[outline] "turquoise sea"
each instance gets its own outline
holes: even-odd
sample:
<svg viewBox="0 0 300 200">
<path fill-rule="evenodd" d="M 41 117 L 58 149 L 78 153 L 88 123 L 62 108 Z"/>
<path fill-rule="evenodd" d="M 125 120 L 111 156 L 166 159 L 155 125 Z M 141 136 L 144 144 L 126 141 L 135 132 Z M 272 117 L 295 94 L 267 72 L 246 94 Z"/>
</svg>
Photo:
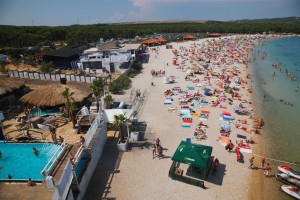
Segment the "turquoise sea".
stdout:
<svg viewBox="0 0 300 200">
<path fill-rule="evenodd" d="M 252 62 L 249 67 L 249 71 L 252 76 L 253 81 L 252 85 L 255 90 L 254 99 L 255 110 L 256 116 L 263 117 L 265 123 L 260 140 L 263 140 L 262 153 L 267 157 L 290 162 L 297 162 L 300 166 L 300 37 L 289 37 L 269 40 L 256 47 L 252 53 Z M 267 186 L 266 185 L 269 195 L 271 191 L 276 199 L 286 199 L 287 197 L 279 188 L 283 184 L 274 178 Z M 270 162 L 272 167 L 272 174 L 277 173 L 277 166 L 283 164 L 279 162 Z M 297 81 L 292 81 L 289 77 L 296 77 Z M 299 170 L 299 167 L 293 166 L 295 169 Z M 278 67 L 272 67 L 274 63 Z M 294 91 L 299 87 L 298 92 Z M 274 71 L 276 75 L 273 77 Z M 290 75 L 286 76 L 288 72 Z"/>
</svg>

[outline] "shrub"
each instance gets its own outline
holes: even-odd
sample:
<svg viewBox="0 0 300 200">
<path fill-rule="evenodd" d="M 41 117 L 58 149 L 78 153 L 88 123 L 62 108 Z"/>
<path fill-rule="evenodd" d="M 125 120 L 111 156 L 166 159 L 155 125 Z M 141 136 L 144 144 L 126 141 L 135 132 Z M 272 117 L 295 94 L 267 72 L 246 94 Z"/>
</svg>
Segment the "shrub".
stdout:
<svg viewBox="0 0 300 200">
<path fill-rule="evenodd" d="M 51 62 L 47 62 L 49 63 L 43 62 L 40 67 L 40 71 L 44 73 L 50 73 L 54 70 L 52 69 L 53 63 Z"/>
<path fill-rule="evenodd" d="M 121 75 L 121 76 L 112 82 L 110 83 L 109 88 L 110 92 L 113 92 L 111 93 L 116 94 L 122 92 L 122 90 L 127 89 L 131 86 L 131 81 L 129 77 L 125 75 Z"/>
</svg>

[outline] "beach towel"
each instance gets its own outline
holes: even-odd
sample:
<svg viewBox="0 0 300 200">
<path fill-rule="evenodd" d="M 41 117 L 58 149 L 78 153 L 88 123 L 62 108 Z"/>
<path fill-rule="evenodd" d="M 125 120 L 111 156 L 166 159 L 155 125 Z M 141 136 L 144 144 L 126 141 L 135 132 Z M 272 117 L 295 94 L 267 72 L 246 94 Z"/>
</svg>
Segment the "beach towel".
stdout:
<svg viewBox="0 0 300 200">
<path fill-rule="evenodd" d="M 230 134 L 231 130 L 231 126 L 226 124 L 219 124 L 219 127 L 220 133 L 226 134 Z"/>
<path fill-rule="evenodd" d="M 188 105 L 185 105 L 181 106 L 181 109 L 189 109 L 189 106 Z"/>
<path fill-rule="evenodd" d="M 239 146 L 239 148 L 240 152 L 245 153 L 252 153 L 252 150 L 250 146 Z"/>
<path fill-rule="evenodd" d="M 168 100 L 167 99 L 164 103 L 164 105 L 172 105 L 173 102 Z"/>
<path fill-rule="evenodd" d="M 221 145 L 225 147 L 230 141 L 230 138 L 228 137 L 220 136 L 218 139 L 218 141 Z"/>
<path fill-rule="evenodd" d="M 183 123 L 182 122 L 181 127 L 186 128 L 190 128 L 191 126 L 191 124 L 189 123 Z"/>
<path fill-rule="evenodd" d="M 170 107 L 169 106 L 168 111 L 172 111 L 173 112 L 177 111 L 177 108 L 175 107 Z"/>
<path fill-rule="evenodd" d="M 188 118 L 190 117 L 186 118 L 182 118 L 182 121 L 185 123 L 192 123 L 193 118 Z"/>
<path fill-rule="evenodd" d="M 228 133 L 221 133 L 221 136 L 225 137 L 229 137 L 231 135 Z"/>
<path fill-rule="evenodd" d="M 195 90 L 195 87 L 191 86 L 187 86 L 188 90 Z"/>
<path fill-rule="evenodd" d="M 210 113 L 210 111 L 206 110 L 201 110 L 201 115 L 202 113 L 205 114 L 209 115 Z"/>
<path fill-rule="evenodd" d="M 242 134 L 237 134 L 237 137 L 243 139 L 247 139 L 247 136 L 241 135 Z"/>
<path fill-rule="evenodd" d="M 228 121 L 231 122 L 235 119 L 232 117 L 227 115 L 223 115 L 221 114 L 219 119 L 224 121 Z"/>
</svg>

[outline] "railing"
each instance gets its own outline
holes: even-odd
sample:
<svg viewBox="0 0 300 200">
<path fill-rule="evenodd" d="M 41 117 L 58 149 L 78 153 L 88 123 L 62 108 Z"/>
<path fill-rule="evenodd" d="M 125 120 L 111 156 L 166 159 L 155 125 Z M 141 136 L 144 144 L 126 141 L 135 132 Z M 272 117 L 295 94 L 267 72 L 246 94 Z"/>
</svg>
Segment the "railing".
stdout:
<svg viewBox="0 0 300 200">
<path fill-rule="evenodd" d="M 52 199 L 55 200 L 62 200 L 66 199 L 69 189 L 72 183 L 73 177 L 73 171 L 72 163 L 69 161 L 68 161 L 61 176 L 61 178 L 59 182 L 56 187 L 57 187 L 54 194 Z"/>
<path fill-rule="evenodd" d="M 95 132 L 98 128 L 100 124 L 100 120 L 99 115 L 98 115 L 92 124 L 85 136 L 85 143 L 86 147 L 88 147 L 95 133 Z"/>
<path fill-rule="evenodd" d="M 85 144 L 78 149 L 74 156 L 74 160 L 73 161 L 75 166 L 77 165 L 81 158 L 86 147 L 88 147 L 90 144 L 95 135 L 95 134 L 99 133 L 100 136 L 100 133 L 99 128 L 102 128 L 101 135 L 102 136 L 96 138 L 98 142 L 99 144 L 95 146 L 95 150 L 93 150 L 94 154 L 93 155 L 97 153 L 98 154 L 94 157 L 92 156 L 93 165 L 89 165 L 88 168 L 89 167 L 85 174 L 83 175 L 84 181 L 80 182 L 85 186 L 80 186 L 84 188 L 79 189 L 82 194 L 80 195 L 83 196 L 87 186 L 96 166 L 101 155 L 106 141 L 106 128 L 103 128 L 103 127 L 104 125 L 101 114 L 102 109 L 101 108 L 101 104 L 100 106 L 99 113 L 89 129 L 85 136 Z M 76 178 L 70 169 L 71 162 L 69 161 L 68 161 L 60 180 L 58 184 L 52 199 L 54 200 L 63 199 L 67 198 L 67 195 L 70 189 L 72 181 L 72 179 Z M 73 165 L 72 167 L 72 171 L 74 169 Z M 101 141 L 100 145 L 99 141 Z M 78 199 L 82 199 L 82 197 L 81 198 Z"/>
<path fill-rule="evenodd" d="M 65 139 L 58 149 L 56 151 L 54 154 L 45 166 L 41 172 L 41 173 L 44 177 L 48 176 L 53 167 L 56 163 L 58 158 L 62 153 L 65 150 L 66 146 L 66 139 Z"/>
</svg>

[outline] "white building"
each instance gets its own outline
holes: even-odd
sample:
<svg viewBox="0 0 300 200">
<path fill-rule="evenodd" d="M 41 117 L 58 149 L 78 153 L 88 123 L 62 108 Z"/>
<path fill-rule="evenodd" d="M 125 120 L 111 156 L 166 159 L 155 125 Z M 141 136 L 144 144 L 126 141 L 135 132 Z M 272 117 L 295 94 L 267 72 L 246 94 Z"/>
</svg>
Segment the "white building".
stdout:
<svg viewBox="0 0 300 200">
<path fill-rule="evenodd" d="M 110 43 L 105 43 L 93 48 L 88 49 L 84 51 L 80 57 L 79 68 L 84 70 L 88 72 L 92 71 L 103 72 L 107 71 L 112 73 L 118 71 L 124 71 L 130 67 L 133 61 L 138 60 L 138 56 L 142 49 L 142 44 L 125 44 L 121 46 L 116 42 L 108 42 Z"/>
</svg>

